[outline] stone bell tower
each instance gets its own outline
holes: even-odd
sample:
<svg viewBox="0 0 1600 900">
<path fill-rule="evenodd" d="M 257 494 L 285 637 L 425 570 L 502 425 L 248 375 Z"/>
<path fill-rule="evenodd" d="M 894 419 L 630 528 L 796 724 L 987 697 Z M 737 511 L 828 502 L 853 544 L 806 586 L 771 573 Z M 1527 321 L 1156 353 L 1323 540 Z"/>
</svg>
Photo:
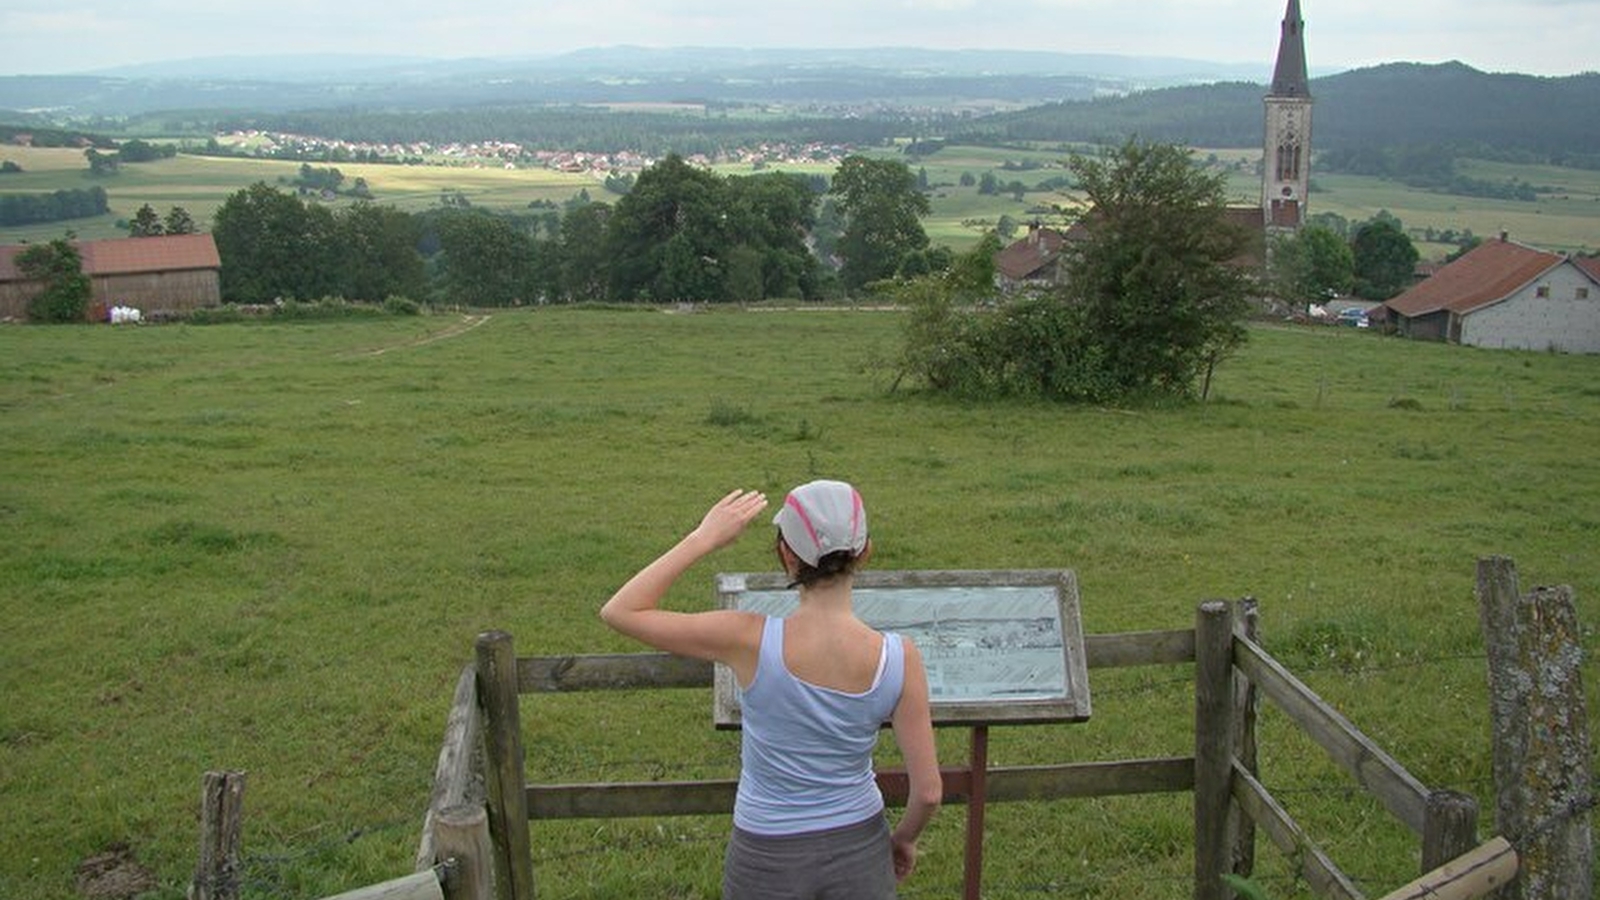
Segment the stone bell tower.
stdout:
<svg viewBox="0 0 1600 900">
<path fill-rule="evenodd" d="M 1311 147 L 1312 101 L 1309 89 L 1304 40 L 1304 27 L 1299 0 L 1288 0 L 1271 88 L 1265 99 L 1265 122 L 1262 209 L 1265 227 L 1270 231 L 1280 229 L 1298 229 L 1304 221 L 1309 182 Z"/>
</svg>

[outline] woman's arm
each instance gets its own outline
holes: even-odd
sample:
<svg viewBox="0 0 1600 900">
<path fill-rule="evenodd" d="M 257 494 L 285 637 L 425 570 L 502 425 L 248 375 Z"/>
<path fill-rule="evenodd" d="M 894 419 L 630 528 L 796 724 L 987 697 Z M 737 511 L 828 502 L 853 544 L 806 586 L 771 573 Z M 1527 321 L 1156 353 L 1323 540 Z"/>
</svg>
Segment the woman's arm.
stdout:
<svg viewBox="0 0 1600 900">
<path fill-rule="evenodd" d="M 896 880 L 904 880 L 915 869 L 918 839 L 942 802 L 942 779 L 939 770 L 933 733 L 926 671 L 919 651 L 909 639 L 902 638 L 905 649 L 905 675 L 901 698 L 890 721 L 909 777 L 909 794 L 905 810 L 891 836 Z"/>
<path fill-rule="evenodd" d="M 732 663 L 755 627 L 755 644 L 759 643 L 759 618 L 729 609 L 696 613 L 679 613 L 658 609 L 658 604 L 676 580 L 694 564 L 716 550 L 733 543 L 768 504 L 765 495 L 754 491 L 733 491 L 716 503 L 706 514 L 699 526 L 625 583 L 604 605 L 599 614 L 606 624 L 621 633 L 661 650 L 688 656 Z"/>
</svg>

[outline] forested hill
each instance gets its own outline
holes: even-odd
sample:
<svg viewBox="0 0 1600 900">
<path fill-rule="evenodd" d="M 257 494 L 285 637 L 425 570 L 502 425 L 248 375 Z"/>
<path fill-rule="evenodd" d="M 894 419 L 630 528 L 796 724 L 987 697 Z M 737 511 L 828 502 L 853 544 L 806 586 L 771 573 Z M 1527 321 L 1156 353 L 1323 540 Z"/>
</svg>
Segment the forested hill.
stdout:
<svg viewBox="0 0 1600 900">
<path fill-rule="evenodd" d="M 1314 145 L 1317 150 L 1352 150 L 1377 147 L 1447 146 L 1462 150 L 1489 149 L 1493 155 L 1600 165 L 1600 72 L 1556 78 L 1482 72 L 1455 62 L 1440 64 L 1394 63 L 1312 80 Z M 1257 147 L 1261 141 L 1265 85 L 1235 82 L 1161 89 L 1115 98 L 1051 104 L 981 119 L 961 136 L 966 139 L 1118 142 L 1133 134 L 1145 139 L 1208 147 Z"/>
</svg>

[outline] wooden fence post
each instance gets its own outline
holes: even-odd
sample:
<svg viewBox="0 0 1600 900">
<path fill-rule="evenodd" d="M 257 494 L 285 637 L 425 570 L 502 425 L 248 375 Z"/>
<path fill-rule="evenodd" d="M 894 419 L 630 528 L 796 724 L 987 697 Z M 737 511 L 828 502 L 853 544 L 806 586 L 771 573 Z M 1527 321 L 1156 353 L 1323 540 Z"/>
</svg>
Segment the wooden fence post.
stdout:
<svg viewBox="0 0 1600 900">
<path fill-rule="evenodd" d="M 1478 846 L 1477 836 L 1478 804 L 1471 795 L 1449 790 L 1437 790 L 1430 793 L 1427 799 L 1424 827 L 1422 838 L 1421 871 L 1425 874 L 1441 867 Z"/>
<path fill-rule="evenodd" d="M 1519 593 L 1514 561 L 1493 556 L 1478 562 L 1477 587 L 1481 623 L 1488 657 L 1497 831 L 1516 845 L 1522 866 L 1506 895 L 1521 900 L 1590 900 L 1594 893 L 1594 850 L 1587 808 L 1593 805 L 1590 749 L 1581 668 L 1582 651 L 1571 587 L 1538 588 L 1524 596 Z"/>
<path fill-rule="evenodd" d="M 475 645 L 479 698 L 484 707 L 485 775 L 489 809 L 489 825 L 494 844 L 496 894 L 499 900 L 533 900 L 534 890 L 523 749 L 518 704 L 518 676 L 512 637 L 501 630 L 480 634 Z"/>
<path fill-rule="evenodd" d="M 193 881 L 188 892 L 189 900 L 238 900 L 241 861 L 242 801 L 245 785 L 245 773 L 212 771 L 204 774 L 201 805 L 201 830 L 199 855 Z"/>
<path fill-rule="evenodd" d="M 1195 639 L 1195 674 L 1196 684 L 1194 808 L 1195 828 L 1195 900 L 1228 900 L 1233 893 L 1221 876 L 1231 872 L 1233 841 L 1228 832 L 1235 733 L 1232 670 L 1232 619 L 1228 603 L 1210 600 L 1198 608 Z"/>
<path fill-rule="evenodd" d="M 453 861 L 446 883 L 446 900 L 489 900 L 493 895 L 493 851 L 486 809 L 476 805 L 459 805 L 442 810 L 434 822 L 435 852 L 440 861 Z"/>
<path fill-rule="evenodd" d="M 1256 730 L 1260 699 L 1252 681 L 1241 672 L 1235 671 L 1233 677 L 1233 707 L 1235 711 L 1233 752 L 1241 767 L 1254 776 L 1259 775 Z M 1254 871 L 1256 830 L 1253 821 L 1235 804 L 1230 804 L 1230 819 L 1229 830 L 1233 840 L 1231 851 L 1231 872 L 1247 879 Z M 1257 600 L 1246 597 L 1234 605 L 1233 628 L 1235 633 L 1259 644 L 1259 613 Z"/>
</svg>

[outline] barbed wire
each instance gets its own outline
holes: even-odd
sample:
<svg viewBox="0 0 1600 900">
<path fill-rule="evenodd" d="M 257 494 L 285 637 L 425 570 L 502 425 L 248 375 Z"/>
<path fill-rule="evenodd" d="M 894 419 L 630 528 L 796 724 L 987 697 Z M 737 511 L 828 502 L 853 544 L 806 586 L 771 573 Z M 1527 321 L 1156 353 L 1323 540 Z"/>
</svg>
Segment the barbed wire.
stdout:
<svg viewBox="0 0 1600 900">
<path fill-rule="evenodd" d="M 267 897 L 300 897 L 302 892 L 285 887 L 286 873 L 304 865 L 311 860 L 332 854 L 365 838 L 387 835 L 400 830 L 410 830 L 420 835 L 421 817 L 410 817 L 373 825 L 358 827 L 309 845 L 282 852 L 248 852 L 241 855 L 238 886 L 253 895 Z"/>
</svg>

